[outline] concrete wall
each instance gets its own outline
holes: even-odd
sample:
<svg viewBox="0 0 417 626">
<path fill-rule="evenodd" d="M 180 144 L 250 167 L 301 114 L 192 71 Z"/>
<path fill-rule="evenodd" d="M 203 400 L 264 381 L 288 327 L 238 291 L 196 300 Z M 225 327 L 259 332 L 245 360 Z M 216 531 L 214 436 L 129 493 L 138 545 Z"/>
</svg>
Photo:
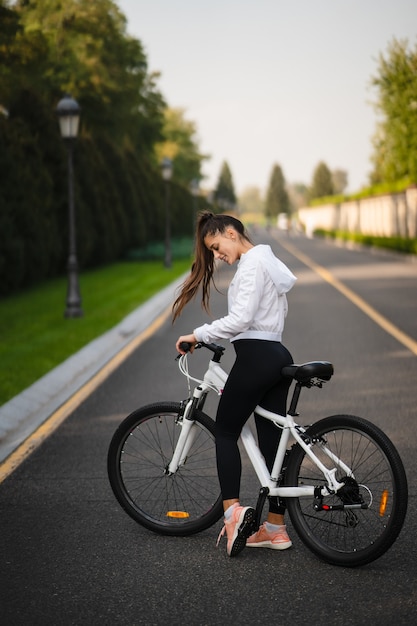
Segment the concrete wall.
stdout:
<svg viewBox="0 0 417 626">
<path fill-rule="evenodd" d="M 377 196 L 343 203 L 301 208 L 298 212 L 299 221 L 305 228 L 307 234 L 311 236 L 315 229 L 320 228 L 327 230 L 339 230 L 377 236 L 397 236 L 417 238 L 417 188 L 413 187 L 401 193 Z"/>
</svg>

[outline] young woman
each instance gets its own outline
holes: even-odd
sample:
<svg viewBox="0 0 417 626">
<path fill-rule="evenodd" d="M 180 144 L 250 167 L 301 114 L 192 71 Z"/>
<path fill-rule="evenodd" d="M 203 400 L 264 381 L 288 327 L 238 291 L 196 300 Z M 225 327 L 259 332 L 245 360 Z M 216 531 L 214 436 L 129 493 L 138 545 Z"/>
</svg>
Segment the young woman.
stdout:
<svg viewBox="0 0 417 626">
<path fill-rule="evenodd" d="M 268 245 L 253 245 L 241 222 L 232 216 L 203 212 L 199 217 L 196 234 L 195 259 L 190 275 L 183 284 L 180 293 L 173 306 L 173 321 L 177 318 L 186 304 L 195 296 L 200 286 L 202 287 L 202 303 L 207 312 L 209 308 L 210 285 L 213 277 L 215 259 L 231 265 L 238 262 L 237 270 L 228 288 L 228 312 L 226 316 L 194 329 L 192 333 L 180 336 L 176 344 L 177 352 L 184 353 L 179 344 L 186 341 L 193 346 L 200 341 L 208 343 L 228 338 L 233 342 L 236 358 L 220 400 L 216 418 L 216 444 L 217 466 L 225 513 L 225 525 L 219 537 L 227 532 L 227 555 L 234 557 L 246 546 L 265 547 L 282 550 L 292 546 L 284 522 L 285 500 L 269 497 L 269 512 L 266 521 L 255 534 L 250 536 L 255 513 L 254 508 L 240 505 L 241 459 L 237 442 L 242 428 L 258 404 L 282 414 L 286 414 L 286 402 L 290 381 L 280 376 L 281 368 L 293 362 L 291 355 L 281 342 L 287 307 L 286 293 L 291 289 L 296 279 L 289 269 L 276 257 Z M 255 415 L 259 445 L 269 469 L 271 469 L 281 434 L 272 423 Z"/>
</svg>

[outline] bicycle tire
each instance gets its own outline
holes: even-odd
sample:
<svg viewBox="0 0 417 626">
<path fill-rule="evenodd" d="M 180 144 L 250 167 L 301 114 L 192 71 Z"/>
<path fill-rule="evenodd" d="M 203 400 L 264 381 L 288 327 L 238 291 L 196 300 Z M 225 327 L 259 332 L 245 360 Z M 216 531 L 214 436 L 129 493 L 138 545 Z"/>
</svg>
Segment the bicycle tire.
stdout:
<svg viewBox="0 0 417 626">
<path fill-rule="evenodd" d="M 196 410 L 194 416 L 199 431 L 195 437 L 185 463 L 172 475 L 167 474 L 166 469 L 172 457 L 181 428 L 181 404 L 173 402 L 162 402 L 148 405 L 135 411 L 125 418 L 114 434 L 109 447 L 107 463 L 109 481 L 115 496 L 122 508 L 137 522 L 155 533 L 174 536 L 187 536 L 204 530 L 219 520 L 223 513 L 222 501 L 217 473 L 215 448 L 214 421 L 201 411 Z"/>
<path fill-rule="evenodd" d="M 352 469 L 354 481 L 345 480 L 348 490 L 324 498 L 323 503 L 336 506 L 349 503 L 345 496 L 351 497 L 350 503 L 358 502 L 358 492 L 370 508 L 362 509 L 315 511 L 311 498 L 287 498 L 287 505 L 292 523 L 301 540 L 320 559 L 330 564 L 348 567 L 363 566 L 381 557 L 392 545 L 401 531 L 407 510 L 408 496 L 406 474 L 398 452 L 390 440 L 377 426 L 362 418 L 348 415 L 336 415 L 321 420 L 307 428 L 307 435 L 313 439 L 311 446 L 313 451 L 329 469 L 334 465 L 324 453 L 320 442 L 325 441 L 327 447 Z M 300 446 L 296 444 L 292 449 L 285 475 L 286 486 L 305 485 L 323 486 L 325 482 L 323 475 Z M 346 476 L 342 469 L 337 469 L 336 477 L 341 483 Z"/>
</svg>

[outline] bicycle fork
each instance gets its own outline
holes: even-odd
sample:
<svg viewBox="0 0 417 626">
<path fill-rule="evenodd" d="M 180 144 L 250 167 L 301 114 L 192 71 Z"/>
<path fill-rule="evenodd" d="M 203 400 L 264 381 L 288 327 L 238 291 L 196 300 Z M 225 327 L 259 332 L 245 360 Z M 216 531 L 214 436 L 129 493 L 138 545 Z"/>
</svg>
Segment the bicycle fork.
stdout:
<svg viewBox="0 0 417 626">
<path fill-rule="evenodd" d="M 183 415 L 178 420 L 181 430 L 172 458 L 165 471 L 167 475 L 175 474 L 179 467 L 185 464 L 187 457 L 195 438 L 197 427 L 192 417 L 198 399 L 193 398 L 192 402 L 187 402 Z"/>
</svg>

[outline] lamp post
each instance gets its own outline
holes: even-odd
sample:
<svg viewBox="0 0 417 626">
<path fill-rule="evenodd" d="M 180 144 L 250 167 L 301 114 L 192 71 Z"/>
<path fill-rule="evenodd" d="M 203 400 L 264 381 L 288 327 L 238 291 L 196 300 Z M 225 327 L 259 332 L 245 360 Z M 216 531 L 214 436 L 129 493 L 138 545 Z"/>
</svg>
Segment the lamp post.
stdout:
<svg viewBox="0 0 417 626">
<path fill-rule="evenodd" d="M 67 94 L 58 103 L 56 110 L 59 120 L 61 135 L 67 145 L 68 159 L 68 197 L 69 219 L 69 253 L 67 266 L 68 276 L 68 282 L 66 308 L 64 315 L 68 318 L 81 317 L 83 313 L 81 306 L 81 300 L 78 277 L 78 267 L 76 245 L 75 210 L 74 201 L 73 164 L 73 146 L 78 133 L 79 120 L 80 116 L 80 108 L 77 102 Z"/>
<path fill-rule="evenodd" d="M 197 199 L 199 195 L 199 180 L 198 178 L 194 178 L 190 183 L 190 187 L 191 193 L 193 197 L 192 216 L 192 232 L 195 233 L 196 223 L 196 217 L 198 205 L 197 204 Z"/>
<path fill-rule="evenodd" d="M 162 172 L 162 176 L 165 182 L 165 251 L 164 266 L 167 268 L 171 268 L 172 264 L 171 241 L 171 231 L 170 208 L 170 180 L 172 176 L 172 161 L 168 158 L 164 158 L 161 164 Z"/>
</svg>

